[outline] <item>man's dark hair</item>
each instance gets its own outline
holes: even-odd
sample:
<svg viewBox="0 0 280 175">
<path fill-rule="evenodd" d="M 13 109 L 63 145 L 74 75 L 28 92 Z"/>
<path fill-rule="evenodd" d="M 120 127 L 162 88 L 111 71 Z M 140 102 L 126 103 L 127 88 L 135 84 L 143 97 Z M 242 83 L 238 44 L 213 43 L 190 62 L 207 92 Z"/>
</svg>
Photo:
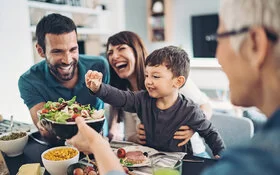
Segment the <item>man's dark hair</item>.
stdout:
<svg viewBox="0 0 280 175">
<path fill-rule="evenodd" d="M 168 68 L 166 69 L 171 69 L 171 71 L 173 75 L 173 77 L 184 76 L 187 81 L 187 79 L 189 74 L 190 66 L 190 61 L 187 53 L 182 49 L 178 47 L 172 46 L 169 46 L 158 49 L 154 51 L 147 57 L 145 62 L 145 66 L 158 66 L 163 64 Z"/>
<path fill-rule="evenodd" d="M 42 48 L 45 53 L 45 38 L 46 34 L 50 33 L 51 34 L 57 34 L 69 33 L 75 30 L 76 34 L 77 33 L 76 26 L 73 21 L 73 20 L 65 16 L 58 14 L 54 13 L 43 17 L 39 22 L 37 25 L 36 30 L 36 36 L 37 42 Z"/>
</svg>

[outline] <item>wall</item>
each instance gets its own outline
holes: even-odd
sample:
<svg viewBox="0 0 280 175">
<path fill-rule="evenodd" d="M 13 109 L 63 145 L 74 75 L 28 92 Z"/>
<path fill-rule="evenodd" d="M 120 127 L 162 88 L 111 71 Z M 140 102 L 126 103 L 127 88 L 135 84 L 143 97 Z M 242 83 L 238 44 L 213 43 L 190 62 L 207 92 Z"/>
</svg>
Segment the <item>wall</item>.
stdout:
<svg viewBox="0 0 280 175">
<path fill-rule="evenodd" d="M 33 53 L 34 45 L 31 40 L 32 36 L 29 28 L 30 22 L 27 0 L 2 0 L 0 8 L 0 36 L 1 40 L 0 45 L 1 60 L 0 69 L 0 80 L 1 84 L 0 93 L 0 112 L 5 118 L 9 118 L 13 114 L 15 120 L 30 123 L 32 122 L 28 109 L 21 98 L 18 89 L 18 80 L 21 74 L 30 68 L 34 64 Z M 103 25 L 108 25 L 108 29 L 114 33 L 121 30 L 124 30 L 125 26 L 124 9 L 124 0 L 101 0 L 100 3 L 106 4 L 109 11 L 108 11 L 109 19 L 105 13 L 104 20 L 101 21 Z M 90 48 L 87 49 L 90 54 L 94 49 L 102 44 L 92 42 L 96 45 L 85 45 Z M 108 36 L 104 36 L 104 40 L 106 40 Z M 42 60 L 40 59 L 34 61 Z"/>
<path fill-rule="evenodd" d="M 147 0 L 126 0 L 125 4 L 126 8 L 126 29 L 136 32 L 143 40 L 146 44 L 147 48 L 149 52 L 153 51 L 153 50 L 170 44 L 179 46 L 184 48 L 189 54 L 191 59 L 193 56 L 192 46 L 191 27 L 191 16 L 193 15 L 206 14 L 217 13 L 219 6 L 219 0 L 172 0 L 172 22 L 172 26 L 171 42 L 163 42 L 153 43 L 148 40 L 147 25 Z M 191 72 L 190 76 L 193 80 L 200 88 L 207 89 L 226 89 L 228 85 L 228 81 L 225 75 L 222 71 L 216 59 L 201 59 L 197 58 L 191 60 Z"/>
<path fill-rule="evenodd" d="M 2 0 L 0 8 L 0 36 L 1 40 L 0 45 L 1 60 L 0 69 L 1 72 L 0 77 L 1 84 L 0 93 L 0 114 L 4 114 L 4 117 L 9 117 L 9 115 L 14 114 L 16 120 L 28 122 L 31 122 L 28 110 L 21 99 L 19 93 L 17 83 L 19 76 L 31 66 L 34 64 L 32 52 L 31 34 L 28 27 L 30 23 L 28 13 L 27 5 L 25 0 Z M 146 44 L 149 51 L 153 50 L 164 45 L 171 44 L 180 45 L 184 47 L 190 54 L 192 57 L 190 22 L 190 16 L 193 14 L 201 14 L 217 12 L 218 8 L 218 0 L 173 0 L 173 27 L 172 36 L 173 40 L 169 43 L 152 43 L 148 40 L 147 25 L 147 13 L 146 0 L 116 0 L 112 2 L 111 0 L 107 0 L 104 2 L 110 2 L 114 5 L 109 6 L 110 10 L 114 9 L 114 13 L 119 14 L 118 20 L 112 20 L 109 27 L 119 25 L 115 31 L 124 29 L 133 31 L 139 34 Z M 201 67 L 201 65 L 194 61 L 192 61 L 191 65 L 198 65 L 192 68 L 191 73 L 191 77 L 198 86 L 202 88 L 227 88 L 227 80 L 225 76 L 219 68 L 217 68 L 217 61 L 207 62 L 203 61 L 205 67 Z M 121 10 L 124 2 L 125 10 Z M 208 64 L 215 65 L 209 68 Z M 125 19 L 121 16 L 125 15 Z"/>
<path fill-rule="evenodd" d="M 0 65 L 0 80 L 1 84 L 0 93 L 0 114 L 4 114 L 4 118 L 8 118 L 12 114 L 14 115 L 14 119 L 20 121 L 31 122 L 27 108 L 23 103 L 21 99 L 19 94 L 17 82 L 20 75 L 30 67 L 33 63 L 32 49 L 31 36 L 28 26 L 29 22 L 28 14 L 27 5 L 25 0 L 2 0 L 0 8 L 0 36 L 1 40 L 0 45 L 0 51 L 1 55 L 0 60 L 1 64 Z"/>
</svg>

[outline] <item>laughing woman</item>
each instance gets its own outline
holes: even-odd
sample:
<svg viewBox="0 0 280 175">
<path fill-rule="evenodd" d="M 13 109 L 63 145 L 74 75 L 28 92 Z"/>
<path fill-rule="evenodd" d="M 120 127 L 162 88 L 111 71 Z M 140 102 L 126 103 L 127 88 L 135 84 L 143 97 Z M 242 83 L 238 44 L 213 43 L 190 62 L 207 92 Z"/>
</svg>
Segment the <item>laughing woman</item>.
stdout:
<svg viewBox="0 0 280 175">
<path fill-rule="evenodd" d="M 145 90 L 144 81 L 145 78 L 144 73 L 144 64 L 147 52 L 141 38 L 135 33 L 128 31 L 122 31 L 108 38 L 106 52 L 107 50 L 107 58 L 110 64 L 111 80 L 110 84 L 115 87 L 122 90 L 138 91 Z M 123 140 L 121 129 L 118 128 L 121 121 L 124 121 L 124 125 L 125 140 L 141 144 L 145 144 L 145 135 L 144 126 L 140 122 L 136 113 L 125 112 L 121 109 L 110 107 L 109 132 L 109 139 Z M 177 146 L 181 146 L 188 143 L 190 139 L 194 155 L 206 157 L 210 157 L 205 151 L 205 147 L 199 135 L 187 126 L 183 126 L 174 134 L 174 138 L 183 141 Z M 210 106 L 208 97 L 200 91 L 192 81 L 188 79 L 185 85 L 180 90 L 183 95 L 190 98 L 195 102 L 200 105 L 200 107 L 204 112 L 208 120 L 212 114 L 212 110 Z"/>
</svg>

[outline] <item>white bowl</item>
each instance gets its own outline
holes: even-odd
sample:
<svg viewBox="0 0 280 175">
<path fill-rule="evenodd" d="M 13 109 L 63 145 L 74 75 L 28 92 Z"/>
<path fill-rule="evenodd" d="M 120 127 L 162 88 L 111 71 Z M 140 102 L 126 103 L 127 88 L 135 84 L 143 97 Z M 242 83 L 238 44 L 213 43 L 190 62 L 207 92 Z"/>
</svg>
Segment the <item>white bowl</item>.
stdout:
<svg viewBox="0 0 280 175">
<path fill-rule="evenodd" d="M 27 144 L 28 140 L 28 134 L 25 132 L 23 132 L 27 134 L 23 137 L 17 139 L 4 141 L 5 140 L 0 140 L 0 150 L 6 154 L 6 155 L 10 157 L 14 157 L 22 154 L 25 146 Z M 0 137 L 11 134 L 12 133 L 3 133 L 5 134 L 0 135 Z M 16 131 L 18 132 L 14 132 L 14 133 L 18 133 L 21 131 Z"/>
<path fill-rule="evenodd" d="M 70 165 L 78 162 L 79 161 L 79 152 L 76 148 L 69 146 L 61 146 L 57 147 L 51 148 L 45 151 L 41 154 L 41 158 L 44 166 L 47 171 L 52 175 L 66 175 L 67 173 L 67 169 L 69 166 Z M 60 148 L 71 148 L 77 151 L 78 153 L 73 157 L 69 159 L 63 160 L 58 160 L 56 161 L 52 160 L 48 160 L 44 158 L 44 155 L 48 152 Z"/>
</svg>

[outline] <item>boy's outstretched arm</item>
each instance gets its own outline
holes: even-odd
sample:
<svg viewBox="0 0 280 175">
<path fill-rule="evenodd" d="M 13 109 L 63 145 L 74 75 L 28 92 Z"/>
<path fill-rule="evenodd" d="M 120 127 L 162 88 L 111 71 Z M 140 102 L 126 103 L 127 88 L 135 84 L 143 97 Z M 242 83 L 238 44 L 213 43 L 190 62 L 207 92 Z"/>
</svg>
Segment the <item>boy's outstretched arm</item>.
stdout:
<svg viewBox="0 0 280 175">
<path fill-rule="evenodd" d="M 103 74 L 99 72 L 90 70 L 85 74 L 85 79 L 86 85 L 91 91 L 95 93 L 96 92 L 99 90 L 102 83 L 102 80 Z"/>
</svg>

